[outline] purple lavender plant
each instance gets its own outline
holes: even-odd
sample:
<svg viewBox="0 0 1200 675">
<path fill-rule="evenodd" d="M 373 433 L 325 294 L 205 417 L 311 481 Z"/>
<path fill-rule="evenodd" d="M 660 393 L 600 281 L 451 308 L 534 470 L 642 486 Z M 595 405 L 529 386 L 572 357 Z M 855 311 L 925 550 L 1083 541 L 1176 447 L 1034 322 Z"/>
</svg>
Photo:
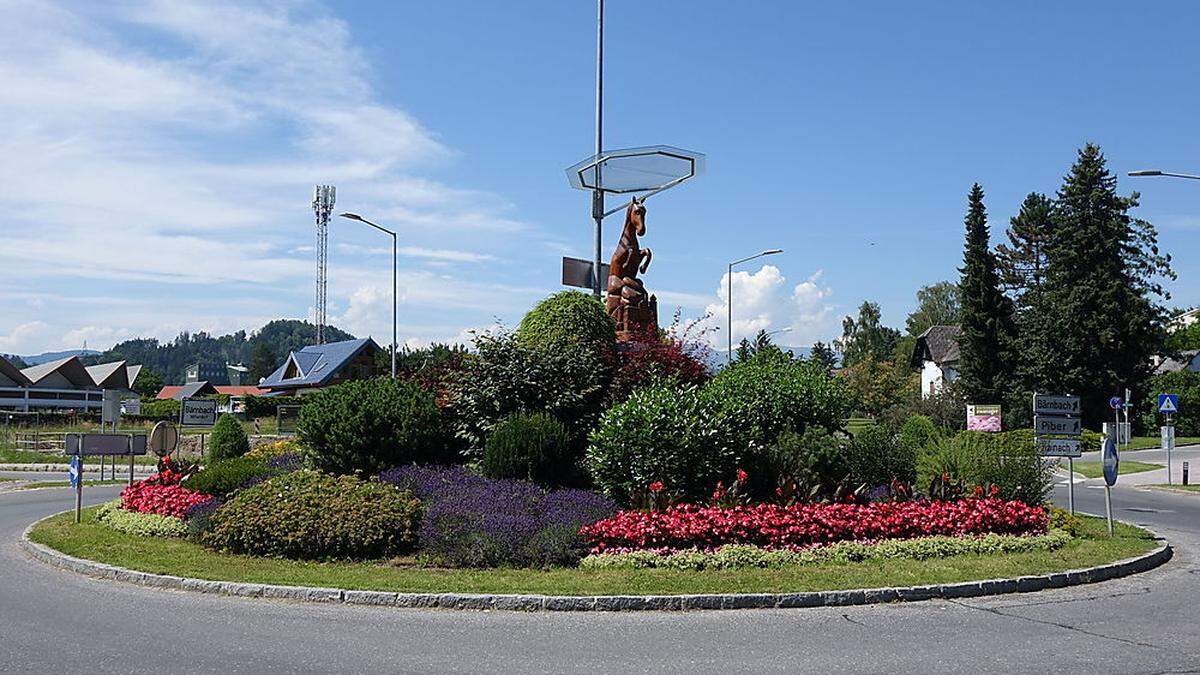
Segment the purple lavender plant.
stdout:
<svg viewBox="0 0 1200 675">
<path fill-rule="evenodd" d="M 615 503 L 602 495 L 584 490 L 566 489 L 549 491 L 529 481 L 484 478 L 462 467 L 432 467 L 406 466 L 385 471 L 378 479 L 410 491 L 423 501 L 425 508 L 419 536 L 423 551 L 438 564 L 459 567 L 531 566 L 538 567 L 575 564 L 586 550 L 578 533 L 581 526 L 611 515 L 616 509 Z"/>
</svg>

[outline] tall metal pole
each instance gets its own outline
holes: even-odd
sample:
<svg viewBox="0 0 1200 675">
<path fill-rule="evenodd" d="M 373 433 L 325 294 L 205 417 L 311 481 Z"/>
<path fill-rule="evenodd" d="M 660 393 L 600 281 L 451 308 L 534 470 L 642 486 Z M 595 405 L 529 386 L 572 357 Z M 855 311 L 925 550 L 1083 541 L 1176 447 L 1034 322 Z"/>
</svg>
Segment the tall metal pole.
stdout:
<svg viewBox="0 0 1200 675">
<path fill-rule="evenodd" d="M 398 258 L 397 236 L 394 231 L 392 234 L 393 244 L 393 339 L 391 353 L 391 376 L 394 380 L 397 375 L 396 363 L 397 355 L 397 316 L 398 294 L 398 284 L 397 280 Z"/>
<path fill-rule="evenodd" d="M 593 271 L 594 283 L 594 296 L 599 299 L 602 293 L 602 286 L 607 280 L 601 280 L 602 232 L 602 223 L 604 212 L 604 197 L 600 181 L 601 166 L 596 165 L 596 188 L 593 192 L 593 214 L 595 233 Z M 603 46 L 604 0 L 598 0 L 597 59 L 596 82 L 596 112 L 595 116 L 596 130 L 595 152 L 597 156 L 602 152 L 603 132 Z"/>
<path fill-rule="evenodd" d="M 727 365 L 731 364 L 732 356 L 732 333 L 733 329 L 732 322 L 732 277 L 733 263 L 729 263 L 727 271 Z"/>
</svg>

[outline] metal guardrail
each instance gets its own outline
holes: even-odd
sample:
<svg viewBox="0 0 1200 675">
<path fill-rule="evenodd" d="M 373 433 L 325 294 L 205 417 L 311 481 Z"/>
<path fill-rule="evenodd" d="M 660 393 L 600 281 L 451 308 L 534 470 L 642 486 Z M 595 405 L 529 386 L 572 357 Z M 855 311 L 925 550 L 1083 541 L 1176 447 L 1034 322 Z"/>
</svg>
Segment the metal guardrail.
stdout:
<svg viewBox="0 0 1200 675">
<path fill-rule="evenodd" d="M 65 447 L 65 433 L 36 432 L 14 432 L 14 447 L 19 450 L 45 452 L 63 452 Z"/>
</svg>

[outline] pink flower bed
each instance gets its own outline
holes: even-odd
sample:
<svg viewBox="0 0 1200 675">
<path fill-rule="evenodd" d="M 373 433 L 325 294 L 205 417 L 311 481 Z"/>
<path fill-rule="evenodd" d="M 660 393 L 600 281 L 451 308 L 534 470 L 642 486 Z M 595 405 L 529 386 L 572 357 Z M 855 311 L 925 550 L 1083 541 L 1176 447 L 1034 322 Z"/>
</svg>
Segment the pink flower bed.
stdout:
<svg viewBox="0 0 1200 675">
<path fill-rule="evenodd" d="M 185 475 L 167 468 L 122 490 L 121 495 L 121 509 L 142 513 L 150 513 L 181 518 L 189 507 L 210 500 L 212 496 L 181 487 L 179 483 Z"/>
<path fill-rule="evenodd" d="M 915 501 L 857 504 L 851 503 L 735 506 L 731 507 L 680 505 L 661 511 L 626 511 L 582 528 L 581 533 L 596 554 L 608 551 L 715 549 L 728 544 L 748 544 L 777 549 L 795 549 L 842 541 L 871 541 L 940 535 L 957 536 L 991 533 L 1004 534 L 1045 534 L 1049 516 L 1043 507 L 1031 507 L 1021 502 L 985 498 L 953 501 Z"/>
</svg>

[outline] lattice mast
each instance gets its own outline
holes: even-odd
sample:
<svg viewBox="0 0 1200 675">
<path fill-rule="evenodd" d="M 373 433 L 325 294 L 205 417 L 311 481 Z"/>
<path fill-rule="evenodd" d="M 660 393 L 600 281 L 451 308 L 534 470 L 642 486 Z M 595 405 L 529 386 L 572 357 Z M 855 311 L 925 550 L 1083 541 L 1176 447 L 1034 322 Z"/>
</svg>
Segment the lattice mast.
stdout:
<svg viewBox="0 0 1200 675">
<path fill-rule="evenodd" d="M 312 205 L 315 214 L 316 228 L 317 273 L 315 314 L 316 334 L 316 344 L 325 344 L 325 329 L 327 322 L 327 248 L 328 228 L 336 197 L 336 187 L 327 185 L 316 185 L 314 189 Z"/>
</svg>

